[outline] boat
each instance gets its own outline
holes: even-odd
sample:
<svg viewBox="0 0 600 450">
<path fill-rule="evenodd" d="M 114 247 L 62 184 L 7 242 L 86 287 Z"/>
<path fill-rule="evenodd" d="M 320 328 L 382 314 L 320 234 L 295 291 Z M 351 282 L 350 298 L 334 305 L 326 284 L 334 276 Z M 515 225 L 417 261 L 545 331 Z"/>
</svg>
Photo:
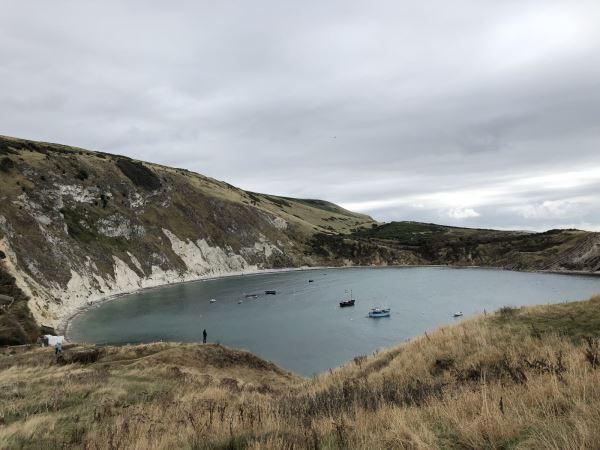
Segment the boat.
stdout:
<svg viewBox="0 0 600 450">
<path fill-rule="evenodd" d="M 258 298 L 258 294 L 246 294 L 245 297 L 248 298 Z"/>
<path fill-rule="evenodd" d="M 350 299 L 340 301 L 339 304 L 340 307 L 348 307 L 353 306 L 355 305 L 355 301 L 352 297 L 352 289 L 350 292 Z"/>
<path fill-rule="evenodd" d="M 309 279 L 308 282 L 311 283 L 315 281 L 313 279 Z"/>
<path fill-rule="evenodd" d="M 390 308 L 385 308 L 375 307 L 370 310 L 368 314 L 368 317 L 373 318 L 385 317 L 389 317 L 390 315 Z"/>
<path fill-rule="evenodd" d="M 212 303 L 216 303 L 216 299 L 213 298 L 212 300 L 211 298 L 209 302 Z"/>
<path fill-rule="evenodd" d="M 276 290 L 266 290 L 265 293 L 265 295 L 276 295 Z"/>
<path fill-rule="evenodd" d="M 457 317 L 462 317 L 463 315 L 462 311 L 461 311 L 454 313 L 454 315 L 452 316 Z"/>
<path fill-rule="evenodd" d="M 242 304 L 243 302 L 244 301 L 240 300 L 239 299 L 238 304 Z"/>
</svg>

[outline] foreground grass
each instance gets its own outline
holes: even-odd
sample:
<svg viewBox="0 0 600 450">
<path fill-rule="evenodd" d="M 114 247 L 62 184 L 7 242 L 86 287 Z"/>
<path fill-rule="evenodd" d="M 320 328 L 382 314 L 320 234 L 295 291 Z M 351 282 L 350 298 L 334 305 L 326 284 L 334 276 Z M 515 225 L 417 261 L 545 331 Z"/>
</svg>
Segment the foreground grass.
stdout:
<svg viewBox="0 0 600 450">
<path fill-rule="evenodd" d="M 600 350 L 597 339 L 600 332 L 600 296 L 585 302 L 520 309 L 506 308 L 495 314 L 446 327 L 370 357 L 357 357 L 353 363 L 311 380 L 300 379 L 247 353 L 216 346 L 165 344 L 98 349 L 75 347 L 66 350 L 66 359 L 80 361 L 56 366 L 48 352 L 39 349 L 11 355 L 0 355 L 0 446 L 7 448 L 81 448 L 92 449 L 201 448 L 254 449 L 262 448 L 361 449 L 416 448 L 492 449 L 509 448 L 596 448 L 600 438 Z"/>
</svg>

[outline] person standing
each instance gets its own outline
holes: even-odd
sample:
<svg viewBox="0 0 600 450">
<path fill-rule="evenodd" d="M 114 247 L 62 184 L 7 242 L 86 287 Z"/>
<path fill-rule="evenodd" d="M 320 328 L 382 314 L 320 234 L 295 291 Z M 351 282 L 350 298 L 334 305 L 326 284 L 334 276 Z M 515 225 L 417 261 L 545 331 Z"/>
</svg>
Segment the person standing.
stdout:
<svg viewBox="0 0 600 450">
<path fill-rule="evenodd" d="M 62 352 L 62 345 L 60 341 L 57 341 L 55 345 L 55 355 L 57 356 L 61 354 Z"/>
<path fill-rule="evenodd" d="M 206 343 L 207 341 L 207 332 L 205 328 L 203 331 L 203 343 Z"/>
</svg>

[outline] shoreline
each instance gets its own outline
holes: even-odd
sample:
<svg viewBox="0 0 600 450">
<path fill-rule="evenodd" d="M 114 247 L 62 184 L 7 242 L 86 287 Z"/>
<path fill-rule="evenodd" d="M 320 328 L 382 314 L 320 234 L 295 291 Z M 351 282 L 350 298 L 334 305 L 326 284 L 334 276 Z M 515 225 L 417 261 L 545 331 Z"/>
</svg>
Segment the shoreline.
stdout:
<svg viewBox="0 0 600 450">
<path fill-rule="evenodd" d="M 262 269 L 254 271 L 244 272 L 231 272 L 218 275 L 201 276 L 196 279 L 166 283 L 154 286 L 140 288 L 125 292 L 106 296 L 90 304 L 85 304 L 78 307 L 64 318 L 60 320 L 59 325 L 56 330 L 58 334 L 64 336 L 65 341 L 72 344 L 77 342 L 69 340 L 68 334 L 73 319 L 87 311 L 93 309 L 111 301 L 134 294 L 158 289 L 171 286 L 222 279 L 239 276 L 250 276 L 266 274 L 284 273 L 288 272 L 299 271 L 319 270 L 337 268 L 329 266 L 301 266 L 301 267 Z"/>
<path fill-rule="evenodd" d="M 544 270 L 509 269 L 501 267 L 489 266 L 467 265 L 427 264 L 423 265 L 363 265 L 341 266 L 304 266 L 298 267 L 262 269 L 246 273 L 242 272 L 232 272 L 218 275 L 202 276 L 196 279 L 163 284 L 150 287 L 141 288 L 104 297 L 91 304 L 86 304 L 77 308 L 70 314 L 60 321 L 60 323 L 56 330 L 59 335 L 63 335 L 66 343 L 75 344 L 79 342 L 69 340 L 69 331 L 74 319 L 89 310 L 100 306 L 105 303 L 130 295 L 143 292 L 176 285 L 222 279 L 239 276 L 247 276 L 282 273 L 300 271 L 325 270 L 337 269 L 368 268 L 374 269 L 383 268 L 433 268 L 497 270 L 517 272 L 577 276 L 589 276 L 596 277 L 600 276 L 600 272 Z"/>
</svg>

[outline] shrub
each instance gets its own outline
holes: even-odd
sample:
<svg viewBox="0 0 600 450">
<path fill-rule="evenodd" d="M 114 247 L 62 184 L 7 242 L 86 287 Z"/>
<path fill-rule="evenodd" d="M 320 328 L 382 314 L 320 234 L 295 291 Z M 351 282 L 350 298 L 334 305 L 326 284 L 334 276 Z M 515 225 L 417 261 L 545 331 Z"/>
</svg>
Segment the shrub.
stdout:
<svg viewBox="0 0 600 450">
<path fill-rule="evenodd" d="M 57 358 L 57 363 L 61 365 L 77 363 L 82 364 L 91 364 L 97 362 L 101 358 L 103 354 L 103 350 L 96 348 L 91 349 L 81 350 L 70 354 L 68 353 L 63 354 L 61 358 Z"/>
<path fill-rule="evenodd" d="M 498 310 L 498 313 L 503 316 L 510 316 L 515 315 L 518 310 L 517 308 L 509 306 L 504 306 Z"/>
<path fill-rule="evenodd" d="M 15 167 L 15 165 L 13 161 L 9 158 L 8 157 L 4 157 L 0 162 L 0 171 L 4 172 L 8 172 L 11 169 Z"/>
<path fill-rule="evenodd" d="M 147 190 L 152 190 L 159 189 L 161 186 L 160 178 L 144 165 L 138 162 L 123 158 L 119 158 L 116 164 L 125 176 L 128 178 L 137 186 Z"/>
<path fill-rule="evenodd" d="M 80 169 L 76 175 L 76 178 L 82 181 L 84 181 L 89 178 L 89 174 L 88 173 L 84 168 Z"/>
<path fill-rule="evenodd" d="M 0 155 L 2 154 L 6 155 L 11 154 L 17 154 L 17 152 L 10 148 L 10 143 L 6 141 L 2 140 L 0 140 Z"/>
</svg>

